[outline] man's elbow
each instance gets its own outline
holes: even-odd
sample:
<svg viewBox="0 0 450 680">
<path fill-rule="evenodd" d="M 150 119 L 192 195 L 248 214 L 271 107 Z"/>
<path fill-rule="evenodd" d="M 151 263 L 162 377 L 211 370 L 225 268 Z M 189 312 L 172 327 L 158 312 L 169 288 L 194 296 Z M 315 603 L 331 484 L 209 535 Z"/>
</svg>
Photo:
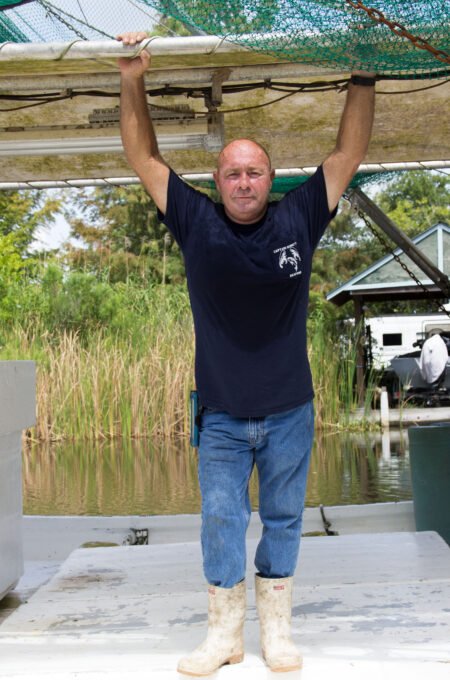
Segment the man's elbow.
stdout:
<svg viewBox="0 0 450 680">
<path fill-rule="evenodd" d="M 336 148 L 334 151 L 325 162 L 330 166 L 334 168 L 337 173 L 345 173 L 345 175 L 352 177 L 357 171 L 359 167 L 365 158 L 366 152 L 354 150 L 347 151 Z"/>
</svg>

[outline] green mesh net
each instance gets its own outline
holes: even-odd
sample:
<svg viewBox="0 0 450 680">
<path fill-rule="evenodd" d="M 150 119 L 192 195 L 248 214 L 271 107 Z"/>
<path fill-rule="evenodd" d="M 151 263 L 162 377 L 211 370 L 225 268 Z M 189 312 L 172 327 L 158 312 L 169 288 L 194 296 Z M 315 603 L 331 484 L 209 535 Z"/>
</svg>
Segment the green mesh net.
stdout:
<svg viewBox="0 0 450 680">
<path fill-rule="evenodd" d="M 160 11 L 206 32 L 228 37 L 247 46 L 281 58 L 341 68 L 353 68 L 374 69 L 380 72 L 414 73 L 429 76 L 449 68 L 449 49 L 450 3 L 439 0 L 427 0 L 419 2 L 404 0 L 374 0 L 367 6 L 355 0 L 351 3 L 346 0 L 204 0 L 153 0 L 152 4 Z M 409 36 L 397 34 L 406 30 Z"/>
<path fill-rule="evenodd" d="M 272 194 L 284 194 L 306 182 L 309 176 L 298 176 L 294 177 L 276 177 L 273 182 L 272 187 Z M 354 187 L 371 184 L 375 181 L 380 181 L 380 173 L 359 173 L 354 176 L 349 186 L 350 187 Z M 209 189 L 216 189 L 214 181 L 203 181 L 189 182 L 194 185 Z M 391 177 L 401 173 L 402 171 L 394 173 L 383 173 L 383 178 L 384 180 L 388 174 Z"/>
<path fill-rule="evenodd" d="M 89 40 L 113 36 L 122 30 L 143 29 L 151 30 L 165 18 L 178 19 L 189 32 L 224 36 L 237 43 L 282 59 L 299 61 L 338 69 L 371 68 L 381 73 L 414 74 L 423 77 L 432 77 L 448 73 L 450 66 L 449 52 L 450 0 L 367 0 L 368 5 L 358 0 L 109 0 L 37 0 L 26 2 L 0 1 L 0 41 L 35 42 L 68 41 L 81 37 Z"/>
</svg>

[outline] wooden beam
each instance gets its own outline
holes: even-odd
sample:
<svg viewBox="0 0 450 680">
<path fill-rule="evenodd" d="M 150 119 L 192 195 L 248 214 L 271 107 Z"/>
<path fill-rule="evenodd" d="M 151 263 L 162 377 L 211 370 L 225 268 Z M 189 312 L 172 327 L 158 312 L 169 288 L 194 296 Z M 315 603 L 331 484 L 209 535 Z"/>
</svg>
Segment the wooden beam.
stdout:
<svg viewBox="0 0 450 680">
<path fill-rule="evenodd" d="M 364 353 L 365 341 L 364 316 L 363 307 L 363 297 L 354 297 L 355 322 L 356 340 L 356 369 L 357 395 L 358 405 L 363 406 L 364 404 L 366 393 L 364 377 L 365 369 Z"/>
</svg>

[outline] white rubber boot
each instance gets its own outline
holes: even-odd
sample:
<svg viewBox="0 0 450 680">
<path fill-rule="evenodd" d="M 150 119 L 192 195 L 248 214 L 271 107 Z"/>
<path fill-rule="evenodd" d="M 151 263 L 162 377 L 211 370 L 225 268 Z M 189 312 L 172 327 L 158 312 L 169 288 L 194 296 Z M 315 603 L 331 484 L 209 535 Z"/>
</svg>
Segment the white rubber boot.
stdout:
<svg viewBox="0 0 450 680">
<path fill-rule="evenodd" d="M 211 674 L 225 664 L 235 664 L 241 662 L 244 657 L 243 628 L 246 610 L 246 588 L 245 580 L 230 589 L 212 586 L 208 586 L 208 631 L 206 640 L 189 655 L 183 658 L 178 664 L 178 672 L 191 676 L 197 677 Z"/>
<path fill-rule="evenodd" d="M 290 630 L 292 602 L 292 577 L 277 579 L 264 578 L 256 575 L 255 580 L 256 603 L 260 622 L 262 650 L 263 657 L 270 669 L 274 672 L 285 672 L 302 668 L 302 655 L 293 643 Z"/>
</svg>

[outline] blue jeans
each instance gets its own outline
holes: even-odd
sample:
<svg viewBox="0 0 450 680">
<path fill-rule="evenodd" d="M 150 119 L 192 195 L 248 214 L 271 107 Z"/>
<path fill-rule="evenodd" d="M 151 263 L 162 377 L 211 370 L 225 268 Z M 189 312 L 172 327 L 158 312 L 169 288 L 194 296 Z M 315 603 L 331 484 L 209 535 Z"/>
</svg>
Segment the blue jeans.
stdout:
<svg viewBox="0 0 450 680">
<path fill-rule="evenodd" d="M 221 411 L 205 409 L 201 417 L 198 472 L 202 499 L 202 524 L 201 537 L 204 573 L 209 584 L 229 589 L 246 577 L 246 555 L 245 538 L 251 512 L 248 487 L 253 468 L 256 463 L 259 480 L 259 512 L 263 526 L 263 533 L 256 552 L 255 565 L 261 576 L 269 578 L 281 578 L 292 576 L 295 570 L 299 550 L 305 494 L 314 430 L 314 416 L 313 401 L 280 414 L 256 418 L 238 418 Z"/>
</svg>

